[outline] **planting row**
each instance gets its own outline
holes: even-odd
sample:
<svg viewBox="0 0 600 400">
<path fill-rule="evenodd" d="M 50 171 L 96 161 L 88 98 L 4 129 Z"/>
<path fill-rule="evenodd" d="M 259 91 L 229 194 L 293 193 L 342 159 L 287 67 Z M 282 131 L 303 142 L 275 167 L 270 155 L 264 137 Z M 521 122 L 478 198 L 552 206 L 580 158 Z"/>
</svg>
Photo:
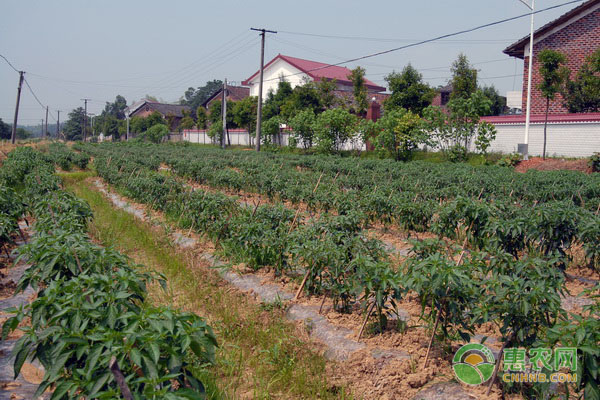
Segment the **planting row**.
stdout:
<svg viewBox="0 0 600 400">
<path fill-rule="evenodd" d="M 573 248 L 582 244 L 586 265 L 593 269 L 600 270 L 600 215 L 600 184 L 599 175 L 589 176 L 580 173 L 538 172 L 517 175 L 507 168 L 491 167 L 476 168 L 453 164 L 399 163 L 386 160 L 352 160 L 329 157 L 296 156 L 215 150 L 190 146 L 157 146 L 142 144 L 110 144 L 101 146 L 85 145 L 81 149 L 96 156 L 127 159 L 131 169 L 140 168 L 157 169 L 162 162 L 168 164 L 176 174 L 214 187 L 257 192 L 274 199 L 306 204 L 310 210 L 358 215 L 362 224 L 380 222 L 387 225 L 393 224 L 410 231 L 428 231 L 455 240 L 460 227 L 469 227 L 469 244 L 480 249 L 497 248 L 516 257 L 519 253 L 540 254 L 547 258 L 560 256 L 559 264 L 563 269 L 573 257 Z"/>
<path fill-rule="evenodd" d="M 147 301 L 147 285 L 154 281 L 165 284 L 164 279 L 156 274 L 144 273 L 127 258 L 111 248 L 104 248 L 92 243 L 86 233 L 88 223 L 92 216 L 89 205 L 61 189 L 59 179 L 54 175 L 52 159 L 59 156 L 50 152 L 48 157 L 30 148 L 19 148 L 9 154 L 0 170 L 3 192 L 11 193 L 12 201 L 9 208 L 17 220 L 28 213 L 35 219 L 34 234 L 29 242 L 18 249 L 19 258 L 31 264 L 17 284 L 17 292 L 23 292 L 29 285 L 37 291 L 37 296 L 29 305 L 7 311 L 13 314 L 2 326 L 3 340 L 17 328 L 24 333 L 14 345 L 14 374 L 18 376 L 25 361 L 38 359 L 46 370 L 35 397 L 41 396 L 47 389 L 52 389 L 51 399 L 93 398 L 98 399 L 130 398 L 139 399 L 204 399 L 204 387 L 197 375 L 205 365 L 214 361 L 216 341 L 210 327 L 197 315 L 149 305 Z M 10 190 L 7 186 L 14 186 L 20 193 Z"/>
<path fill-rule="evenodd" d="M 482 251 L 465 249 L 470 243 L 479 239 L 477 220 L 478 214 L 454 228 L 454 234 L 465 239 L 463 247 L 441 239 L 415 241 L 411 257 L 398 267 L 388 257 L 381 242 L 366 238 L 361 228 L 366 221 L 364 213 L 351 207 L 335 216 L 323 212 L 318 219 L 309 219 L 301 223 L 294 212 L 280 205 L 243 206 L 233 197 L 201 190 L 191 191 L 173 177 L 154 171 L 153 159 L 107 151 L 95 153 L 94 165 L 98 174 L 108 182 L 122 189 L 127 195 L 164 213 L 181 227 L 204 233 L 228 256 L 236 261 L 242 261 L 255 268 L 270 265 L 280 273 L 292 270 L 305 270 L 306 292 L 330 296 L 337 311 L 346 312 L 359 305 L 377 332 L 391 328 L 391 319 L 397 319 L 398 310 L 396 305 L 410 293 L 416 293 L 422 304 L 422 317 L 432 328 L 432 338 L 437 337 L 444 349 L 453 338 L 467 340 L 484 324 L 495 323 L 504 343 L 509 347 L 541 345 L 551 346 L 557 343 L 578 347 L 582 371 L 575 389 L 597 394 L 597 358 L 600 354 L 597 343 L 600 338 L 600 307 L 597 301 L 589 307 L 587 317 L 569 316 L 561 307 L 560 297 L 564 292 L 564 276 L 555 266 L 565 260 L 560 252 L 547 249 L 509 252 L 498 246 L 487 244 Z M 517 389 L 526 392 L 551 390 L 546 386 L 525 386 Z M 463 198 L 447 203 L 456 206 Z"/>
</svg>

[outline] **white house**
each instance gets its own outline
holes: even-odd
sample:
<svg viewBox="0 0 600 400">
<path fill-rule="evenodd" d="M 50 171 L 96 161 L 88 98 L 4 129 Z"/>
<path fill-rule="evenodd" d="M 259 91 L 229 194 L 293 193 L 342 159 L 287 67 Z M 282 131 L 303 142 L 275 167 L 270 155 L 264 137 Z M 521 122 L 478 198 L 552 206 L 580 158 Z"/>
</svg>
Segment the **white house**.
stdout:
<svg viewBox="0 0 600 400">
<path fill-rule="evenodd" d="M 339 66 L 334 66 L 324 63 L 301 59 L 279 54 L 265 65 L 263 76 L 263 100 L 270 89 L 276 92 L 279 81 L 282 77 L 294 87 L 302 84 L 307 81 L 315 81 L 323 79 L 330 80 L 336 80 L 338 92 L 352 92 L 352 83 L 347 76 L 352 72 L 348 68 Z M 250 96 L 258 96 L 260 74 L 258 70 L 250 77 L 241 83 L 250 87 Z M 377 85 L 371 81 L 365 78 L 365 84 L 370 95 L 384 92 L 386 88 Z"/>
</svg>

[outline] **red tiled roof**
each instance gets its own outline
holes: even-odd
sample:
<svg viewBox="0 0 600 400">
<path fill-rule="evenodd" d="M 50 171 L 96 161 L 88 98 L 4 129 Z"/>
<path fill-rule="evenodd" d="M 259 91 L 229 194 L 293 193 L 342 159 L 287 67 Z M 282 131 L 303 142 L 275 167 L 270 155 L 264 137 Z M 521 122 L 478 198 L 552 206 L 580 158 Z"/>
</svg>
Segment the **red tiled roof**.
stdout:
<svg viewBox="0 0 600 400">
<path fill-rule="evenodd" d="M 339 82 L 347 83 L 351 83 L 347 76 L 351 73 L 351 70 L 345 67 L 331 65 L 329 64 L 313 61 L 287 56 L 279 54 L 263 67 L 266 69 L 277 60 L 281 59 L 305 73 L 315 80 L 324 79 L 331 80 L 335 79 Z M 377 85 L 373 82 L 365 78 L 365 85 L 370 89 L 376 91 L 385 91 L 386 88 Z M 258 71 L 241 83 L 244 85 L 249 85 L 249 83 L 254 77 L 258 75 L 259 71 Z"/>
<path fill-rule="evenodd" d="M 566 13 L 554 20 L 537 29 L 534 33 L 534 42 L 536 38 L 557 26 L 567 21 L 573 17 L 600 3 L 600 0 L 588 0 L 588 1 L 570 10 Z M 530 35 L 528 35 L 507 47 L 503 52 L 504 53 L 510 56 L 523 59 L 524 57 L 523 52 L 530 39 Z"/>
<path fill-rule="evenodd" d="M 600 113 L 572 113 L 570 114 L 552 114 L 548 116 L 548 123 L 565 123 L 588 122 L 600 122 Z M 520 115 L 515 115 L 493 116 L 482 117 L 481 119 L 492 124 L 524 124 L 526 120 L 526 115 L 522 114 Z M 530 120 L 531 123 L 543 123 L 545 119 L 545 115 L 531 115 Z"/>
</svg>

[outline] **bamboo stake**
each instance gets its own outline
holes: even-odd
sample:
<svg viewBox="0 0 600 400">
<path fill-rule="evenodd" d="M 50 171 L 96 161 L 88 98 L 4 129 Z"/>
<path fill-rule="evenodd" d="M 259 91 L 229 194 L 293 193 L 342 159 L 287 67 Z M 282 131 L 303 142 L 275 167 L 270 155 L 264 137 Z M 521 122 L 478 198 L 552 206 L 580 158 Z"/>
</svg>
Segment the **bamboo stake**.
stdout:
<svg viewBox="0 0 600 400">
<path fill-rule="evenodd" d="M 321 314 L 323 307 L 327 297 L 328 296 L 324 295 L 322 301 L 321 301 L 318 313 Z"/>
<path fill-rule="evenodd" d="M 366 314 L 360 330 L 358 335 L 358 339 L 359 341 L 361 337 L 366 326 L 368 319 L 370 316 L 372 312 L 376 302 L 374 301 L 373 301 L 368 310 Z"/>
<path fill-rule="evenodd" d="M 300 286 L 297 291 L 295 295 L 294 300 L 297 300 L 299 297 L 305 285 L 307 280 L 310 273 L 310 268 L 306 273 L 302 281 Z"/>
<path fill-rule="evenodd" d="M 503 343 L 500 350 L 498 355 L 498 359 L 494 368 L 494 371 L 487 389 L 486 395 L 489 395 L 494 382 L 497 376 L 497 375 L 502 358 L 503 352 L 508 343 L 511 342 L 514 336 L 514 333 L 511 335 L 508 340 Z"/>
<path fill-rule="evenodd" d="M 293 220 L 288 231 L 288 235 L 290 234 L 293 229 L 293 228 L 295 224 L 300 211 L 300 209 L 299 208 L 296 212 Z"/>
<path fill-rule="evenodd" d="M 438 312 L 430 340 L 428 346 L 427 350 L 426 355 L 422 369 L 425 369 L 427 366 L 430 352 L 434 339 L 436 330 L 437 330 L 438 325 L 441 318 L 442 309 L 441 306 L 439 310 L 438 308 Z"/>
<path fill-rule="evenodd" d="M 316 191 L 320 183 L 321 179 L 323 175 L 323 173 L 321 173 L 315 186 L 312 193 L 314 194 Z"/>
</svg>

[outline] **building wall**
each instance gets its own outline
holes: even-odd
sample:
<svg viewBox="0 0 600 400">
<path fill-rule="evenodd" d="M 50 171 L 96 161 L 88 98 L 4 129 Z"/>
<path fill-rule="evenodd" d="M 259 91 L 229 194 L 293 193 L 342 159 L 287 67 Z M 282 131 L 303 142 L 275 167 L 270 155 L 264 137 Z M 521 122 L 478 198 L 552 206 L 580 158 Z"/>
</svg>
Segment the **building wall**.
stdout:
<svg viewBox="0 0 600 400">
<path fill-rule="evenodd" d="M 577 157 L 589 157 L 595 152 L 600 152 L 600 122 L 561 122 L 557 123 L 549 123 L 547 129 L 547 155 L 552 156 Z M 517 144 L 524 141 L 525 124 L 520 122 L 515 124 L 496 124 L 496 138 L 491 144 L 489 151 L 493 152 L 512 153 L 517 153 Z M 542 154 L 543 144 L 543 123 L 534 123 L 530 125 L 528 153 L 537 157 Z"/>
<path fill-rule="evenodd" d="M 284 74 L 286 82 L 287 80 L 293 88 L 304 83 L 304 79 L 308 79 L 312 80 L 308 75 L 303 73 L 299 70 L 281 59 L 280 58 L 264 70 L 263 81 L 263 100 L 265 99 L 267 94 L 270 89 L 276 92 L 280 76 Z M 250 82 L 250 96 L 258 96 L 260 75 L 258 75 Z"/>
<path fill-rule="evenodd" d="M 546 101 L 543 97 L 538 87 L 542 80 L 538 70 L 540 66 L 537 57 L 540 51 L 544 49 L 551 49 L 559 51 L 566 55 L 568 67 L 571 71 L 571 78 L 573 79 L 587 57 L 600 47 L 600 8 L 596 8 L 596 10 L 569 25 L 550 34 L 534 45 L 534 56 L 533 61 L 531 115 L 544 114 L 546 109 Z M 522 111 L 526 113 L 527 95 L 527 83 L 529 60 L 529 46 L 525 46 L 525 52 L 523 84 Z M 555 114 L 569 112 L 563 105 L 564 100 L 561 95 L 557 94 L 554 101 L 550 101 L 550 113 Z"/>
</svg>

